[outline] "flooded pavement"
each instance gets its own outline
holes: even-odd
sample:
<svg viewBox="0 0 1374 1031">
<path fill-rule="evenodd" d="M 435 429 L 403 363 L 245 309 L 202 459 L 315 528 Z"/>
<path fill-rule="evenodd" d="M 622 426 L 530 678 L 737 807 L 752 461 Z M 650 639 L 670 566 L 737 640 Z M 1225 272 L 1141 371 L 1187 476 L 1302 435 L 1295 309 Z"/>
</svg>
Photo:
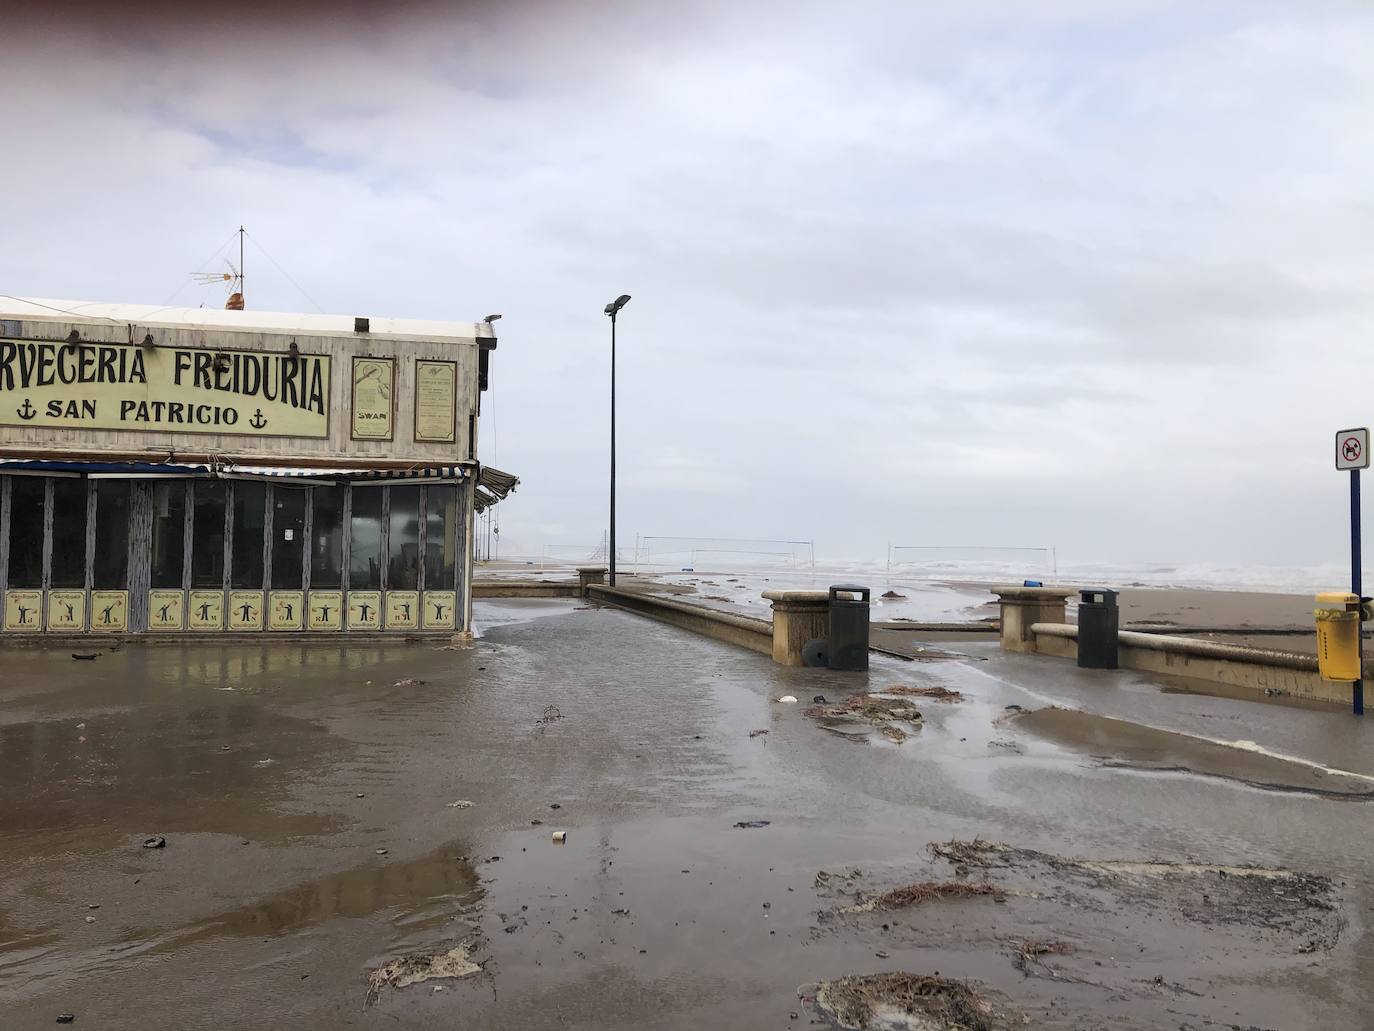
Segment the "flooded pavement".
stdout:
<svg viewBox="0 0 1374 1031">
<path fill-rule="evenodd" d="M 1287 788 L 1334 780 L 1305 763 L 1374 776 L 1374 735 L 1344 714 L 1166 691 L 1169 683 L 968 645 L 977 662 L 906 663 L 878 658 L 868 675 L 795 669 L 622 612 L 549 601 L 477 605 L 484 636 L 469 646 L 301 644 L 128 648 L 79 664 L 64 653 L 9 651 L 0 702 L 0 998 L 9 1028 L 50 1027 L 59 1013 L 76 1013 L 78 1027 L 286 1027 L 657 1028 L 829 1026 L 815 999 L 821 983 L 889 987 L 912 997 L 983 1001 L 1027 1026 L 1065 1028 L 1326 1028 L 1369 1024 L 1374 995 L 1360 973 L 1374 958 L 1364 929 L 1372 906 L 1364 801 Z M 898 741 L 868 723 L 835 734 L 807 711 L 898 684 L 929 692 L 886 696 L 921 713 Z M 846 911 L 906 885 L 989 884 L 891 910 Z"/>
</svg>

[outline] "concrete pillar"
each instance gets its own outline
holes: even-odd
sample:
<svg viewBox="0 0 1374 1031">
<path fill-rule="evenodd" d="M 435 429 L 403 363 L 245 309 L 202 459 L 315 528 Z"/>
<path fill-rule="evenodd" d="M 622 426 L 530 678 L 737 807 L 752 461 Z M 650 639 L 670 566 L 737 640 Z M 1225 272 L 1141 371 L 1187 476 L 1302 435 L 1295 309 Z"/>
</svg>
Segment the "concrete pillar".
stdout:
<svg viewBox="0 0 1374 1031">
<path fill-rule="evenodd" d="M 579 596 L 587 597 L 587 588 L 592 585 L 604 585 L 607 572 L 607 566 L 587 566 L 577 567 L 579 586 Z"/>
<path fill-rule="evenodd" d="M 819 638 L 826 639 L 829 631 L 829 615 L 828 592 L 815 590 L 768 590 L 761 596 L 772 603 L 773 625 L 772 658 L 778 664 L 790 666 L 803 666 L 802 650 L 809 641 Z"/>
<path fill-rule="evenodd" d="M 1075 592 L 1070 589 L 1022 587 L 996 587 L 992 592 L 998 596 L 1000 607 L 1000 641 L 1003 651 L 1033 652 L 1037 649 L 1029 627 L 1036 623 L 1064 623 L 1066 619 L 1066 599 Z"/>
</svg>

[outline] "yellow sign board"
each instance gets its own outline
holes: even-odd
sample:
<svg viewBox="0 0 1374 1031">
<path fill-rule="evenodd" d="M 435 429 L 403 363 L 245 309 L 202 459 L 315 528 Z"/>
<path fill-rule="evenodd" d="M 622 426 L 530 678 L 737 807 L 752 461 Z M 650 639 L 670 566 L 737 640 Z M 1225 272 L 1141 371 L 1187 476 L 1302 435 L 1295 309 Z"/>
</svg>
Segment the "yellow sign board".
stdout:
<svg viewBox="0 0 1374 1031">
<path fill-rule="evenodd" d="M 381 625 L 381 591 L 350 591 L 348 595 L 347 608 L 347 626 L 349 630 L 378 630 Z"/>
<path fill-rule="evenodd" d="M 184 625 L 184 611 L 185 595 L 181 590 L 163 589 L 154 589 L 149 591 L 149 608 L 148 621 L 150 630 L 182 630 Z"/>
<path fill-rule="evenodd" d="M 386 629 L 417 629 L 418 623 L 419 593 L 414 591 L 396 591 L 386 593 Z"/>
<path fill-rule="evenodd" d="M 352 360 L 352 398 L 351 411 L 353 439 L 390 441 L 393 437 L 392 422 L 394 386 L 394 360 L 390 358 L 378 358 L 354 356 Z"/>
<path fill-rule="evenodd" d="M 117 633 L 126 631 L 127 625 L 129 592 L 125 590 L 92 590 L 90 597 L 91 621 L 91 631 Z"/>
<path fill-rule="evenodd" d="M 310 591 L 307 615 L 308 629 L 332 631 L 342 630 L 343 625 L 343 592 L 338 590 Z"/>
<path fill-rule="evenodd" d="M 414 440 L 418 442 L 431 442 L 450 443 L 456 440 L 456 410 L 457 362 L 419 359 L 415 362 L 416 374 L 414 408 Z"/>
<path fill-rule="evenodd" d="M 86 594 L 84 590 L 56 590 L 48 592 L 47 601 L 47 629 L 54 630 L 85 631 Z"/>
<path fill-rule="evenodd" d="M 0 425 L 61 429 L 92 429 L 327 438 L 330 356 L 251 351 L 221 351 L 197 348 L 0 340 Z"/>
<path fill-rule="evenodd" d="M 239 631 L 257 631 L 263 628 L 264 618 L 263 596 L 261 592 L 249 590 L 230 590 L 229 594 L 228 625 L 230 630 Z"/>
<path fill-rule="evenodd" d="M 452 630 L 455 626 L 456 593 L 451 591 L 426 591 L 423 598 L 421 625 L 424 630 Z"/>
<path fill-rule="evenodd" d="M 38 631 L 42 629 L 42 592 L 37 590 L 10 590 L 5 593 L 3 626 L 6 631 Z"/>
<path fill-rule="evenodd" d="M 304 626 L 304 591 L 271 591 L 268 596 L 268 629 L 272 631 L 285 631 L 302 630 Z"/>
<path fill-rule="evenodd" d="M 196 630 L 221 630 L 224 624 L 224 597 L 222 591 L 204 590 L 194 590 L 189 593 L 188 602 L 188 628 Z"/>
</svg>

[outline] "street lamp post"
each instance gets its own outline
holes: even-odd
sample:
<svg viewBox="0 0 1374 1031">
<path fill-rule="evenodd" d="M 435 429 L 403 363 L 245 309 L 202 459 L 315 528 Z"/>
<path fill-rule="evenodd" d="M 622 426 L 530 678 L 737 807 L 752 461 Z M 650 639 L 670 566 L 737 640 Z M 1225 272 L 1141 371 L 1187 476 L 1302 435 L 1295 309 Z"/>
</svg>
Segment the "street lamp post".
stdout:
<svg viewBox="0 0 1374 1031">
<path fill-rule="evenodd" d="M 616 321 L 618 313 L 631 299 L 629 294 L 623 294 L 605 306 L 604 313 L 611 319 L 611 375 L 610 434 L 610 501 L 609 524 L 608 565 L 608 584 L 614 588 L 616 582 L 616 454 L 615 357 Z"/>
</svg>

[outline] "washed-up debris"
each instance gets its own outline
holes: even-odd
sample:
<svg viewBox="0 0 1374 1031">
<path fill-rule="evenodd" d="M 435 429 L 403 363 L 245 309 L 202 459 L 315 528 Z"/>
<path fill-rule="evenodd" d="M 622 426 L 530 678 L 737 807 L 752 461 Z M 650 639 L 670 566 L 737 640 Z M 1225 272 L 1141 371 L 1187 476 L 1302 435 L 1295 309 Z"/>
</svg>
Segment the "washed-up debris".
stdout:
<svg viewBox="0 0 1374 1031">
<path fill-rule="evenodd" d="M 757 729 L 749 732 L 750 739 L 769 734 L 769 729 Z"/>
<path fill-rule="evenodd" d="M 940 882 L 926 881 L 901 886 L 882 893 L 861 904 L 847 908 L 844 912 L 870 912 L 876 910 L 897 910 L 933 901 L 953 900 L 981 896 L 1001 896 L 1002 892 L 990 883 L 984 882 L 948 881 Z"/>
<path fill-rule="evenodd" d="M 1024 974 L 1030 975 L 1029 965 L 1033 963 L 1039 964 L 1043 967 L 1043 957 L 1053 955 L 1069 955 L 1076 951 L 1072 944 L 1061 941 L 1025 940 L 1011 943 L 1013 948 L 1013 965 Z"/>
<path fill-rule="evenodd" d="M 477 944 L 475 940 L 468 940 L 446 952 L 434 954 L 414 953 L 390 961 L 369 974 L 366 1001 L 368 1005 L 375 1003 L 384 988 L 399 989 L 434 979 L 461 979 L 480 972 L 483 968 L 481 963 L 473 961 L 472 956 Z"/>
<path fill-rule="evenodd" d="M 417 678 L 403 678 L 395 683 L 393 686 L 398 688 L 407 687 L 424 686 L 427 682 Z"/>
<path fill-rule="evenodd" d="M 818 984 L 815 995 L 817 1008 L 845 1029 L 909 1029 L 913 1031 L 998 1031 L 1012 1026 L 1011 1020 L 978 994 L 970 984 L 939 976 L 919 975 L 903 972 L 890 972 L 846 977 Z"/>
<path fill-rule="evenodd" d="M 57 1016 L 56 1023 L 61 1024 L 72 1024 L 76 1019 L 75 1015 L 70 1013 L 64 1013 Z"/>
<path fill-rule="evenodd" d="M 540 724 L 548 724 L 562 719 L 561 711 L 557 705 L 549 704 L 544 707 L 542 714 L 537 722 Z"/>
<path fill-rule="evenodd" d="M 897 723 L 902 723 L 919 729 L 924 723 L 922 713 L 909 703 L 864 693 L 855 695 L 835 705 L 816 704 L 807 708 L 804 714 L 813 719 L 835 722 L 865 722 L 875 728 L 880 735 L 899 744 L 909 736 L 908 731 Z M 832 725 L 825 729 L 836 730 Z"/>
<path fill-rule="evenodd" d="M 96 918 L 88 914 L 84 919 L 86 924 L 93 924 L 96 922 Z"/>
<path fill-rule="evenodd" d="M 778 702 L 786 704 L 794 704 L 797 702 L 797 698 L 792 695 L 783 695 L 777 699 Z"/>
<path fill-rule="evenodd" d="M 823 705 L 829 703 L 823 694 L 818 694 L 813 697 L 813 703 Z"/>
<path fill-rule="evenodd" d="M 562 844 L 566 843 L 567 837 L 567 831 L 556 831 L 552 833 L 552 842 L 556 844 Z"/>
<path fill-rule="evenodd" d="M 959 691 L 948 689 L 942 686 L 920 687 L 897 684 L 883 688 L 878 694 L 885 695 L 910 696 L 921 697 L 943 702 L 961 702 L 964 696 Z"/>
<path fill-rule="evenodd" d="M 881 595 L 880 597 L 884 599 L 904 599 L 908 597 L 893 590 L 888 590 Z"/>
<path fill-rule="evenodd" d="M 1141 907 L 1164 918 L 1213 927 L 1225 926 L 1288 935 L 1293 942 L 1317 942 L 1317 948 L 1329 949 L 1335 946 L 1344 925 L 1336 889 L 1329 877 L 1303 872 L 1253 866 L 1233 866 L 1186 862 L 1075 859 L 992 842 L 953 840 L 928 846 L 930 853 L 960 866 L 998 872 L 1000 877 L 1017 883 L 1017 892 L 1054 893 L 1075 898 L 1075 904 L 1110 908 Z"/>
<path fill-rule="evenodd" d="M 375 849 L 375 855 L 382 856 L 388 854 L 389 849 L 383 848 L 379 848 Z"/>
<path fill-rule="evenodd" d="M 165 837 L 158 835 L 146 837 L 142 844 L 145 849 L 160 849 L 166 846 L 166 841 Z"/>
<path fill-rule="evenodd" d="M 75 660 L 88 661 L 92 661 L 99 657 L 99 652 L 80 652 L 78 653 L 71 653 L 71 657 Z"/>
<path fill-rule="evenodd" d="M 747 820 L 734 823 L 734 828 L 745 829 L 756 829 L 765 827 L 770 825 L 770 821 L 766 820 Z"/>
<path fill-rule="evenodd" d="M 445 804 L 447 808 L 467 809 L 472 807 L 474 803 L 469 800 L 459 800 Z"/>
</svg>

